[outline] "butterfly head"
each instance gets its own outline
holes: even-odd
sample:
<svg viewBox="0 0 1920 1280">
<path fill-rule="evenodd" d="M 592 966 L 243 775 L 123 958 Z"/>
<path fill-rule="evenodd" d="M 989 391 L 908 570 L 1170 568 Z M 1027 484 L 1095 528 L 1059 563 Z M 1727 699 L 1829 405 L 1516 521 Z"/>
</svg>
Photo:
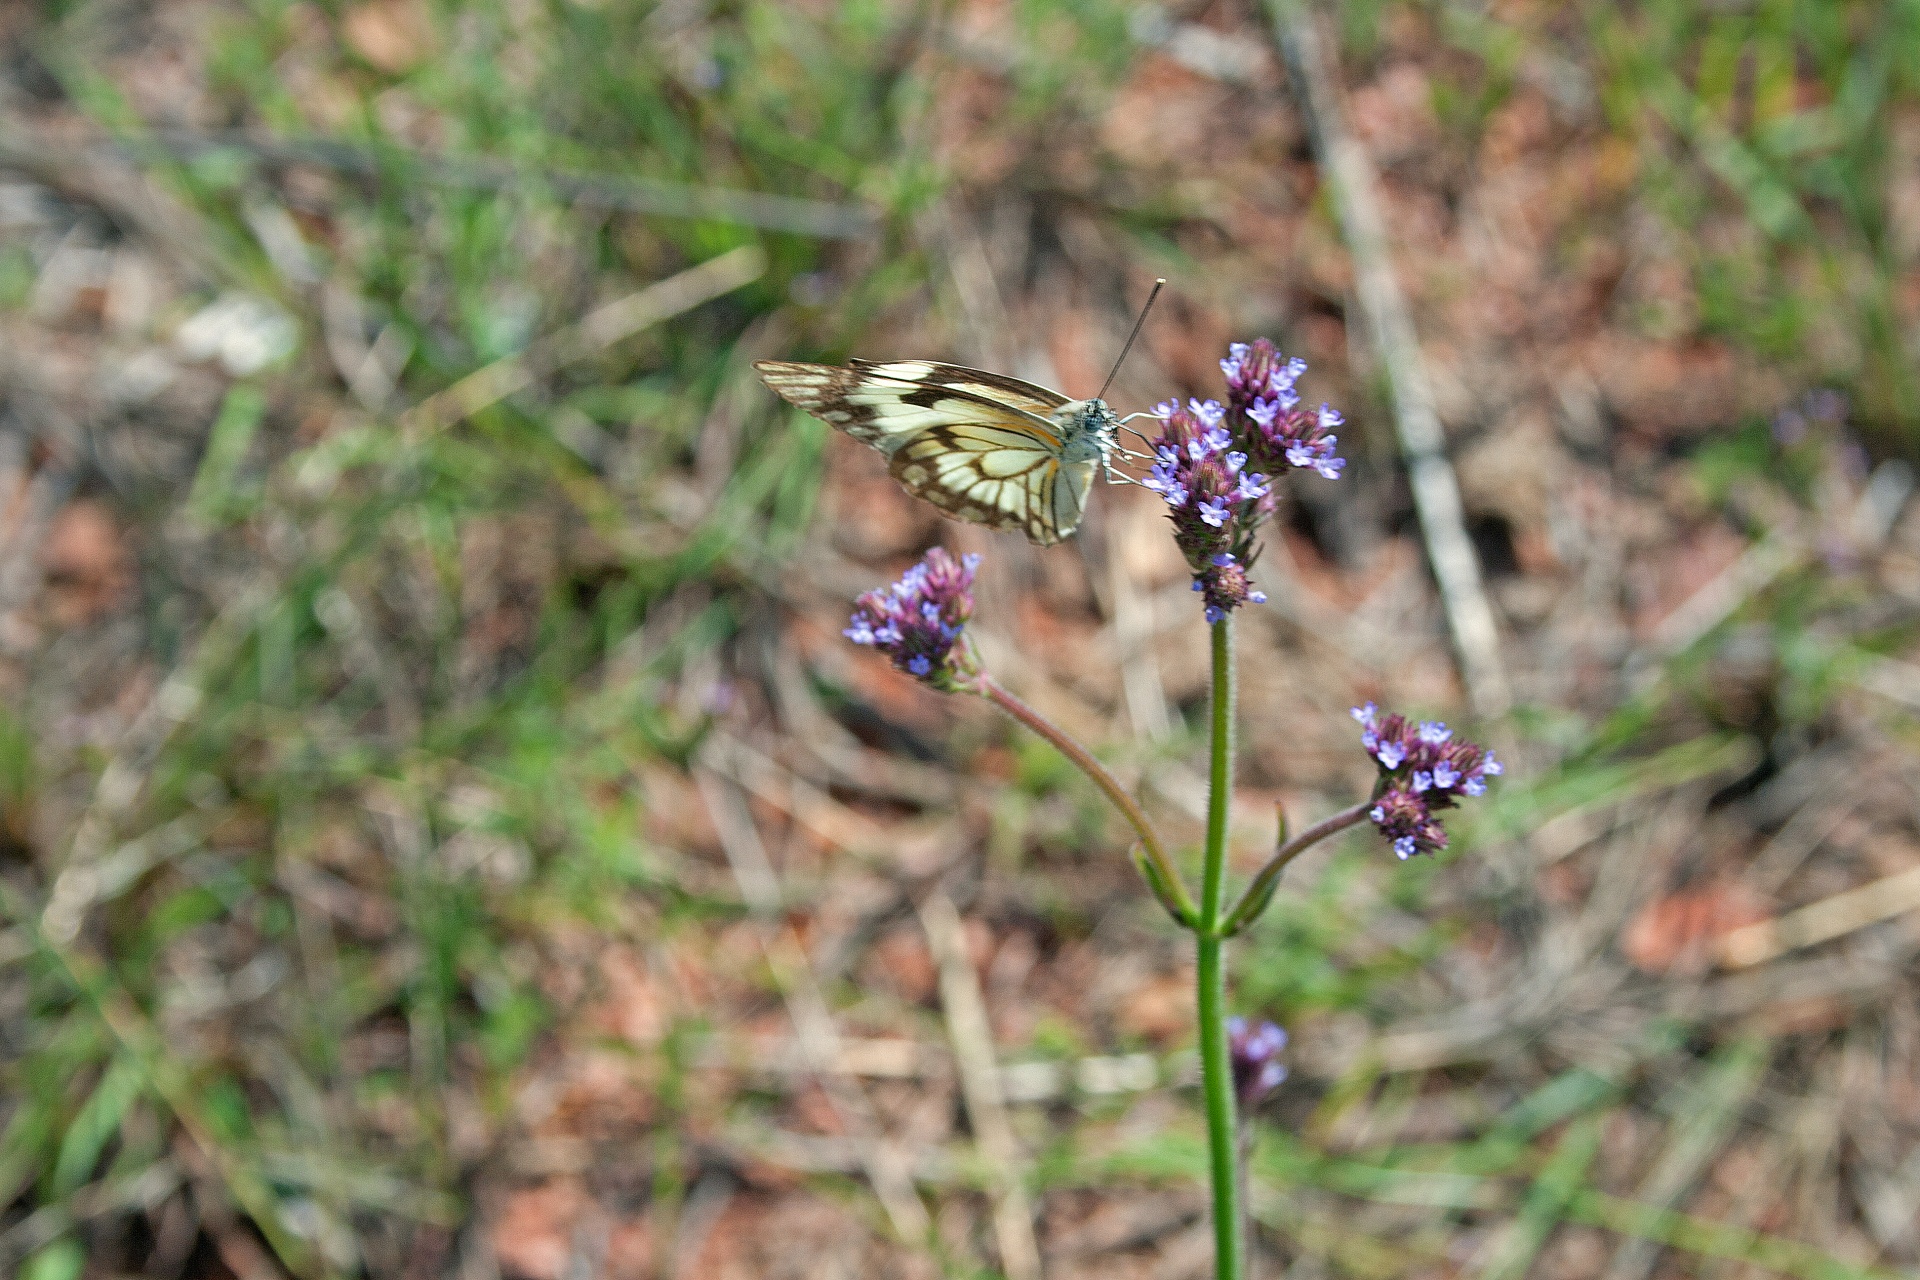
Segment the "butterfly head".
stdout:
<svg viewBox="0 0 1920 1280">
<path fill-rule="evenodd" d="M 1063 404 L 1050 415 L 1060 430 L 1062 461 L 1067 463 L 1097 461 L 1105 466 L 1116 446 L 1119 416 L 1105 400 L 1094 398 Z"/>
</svg>

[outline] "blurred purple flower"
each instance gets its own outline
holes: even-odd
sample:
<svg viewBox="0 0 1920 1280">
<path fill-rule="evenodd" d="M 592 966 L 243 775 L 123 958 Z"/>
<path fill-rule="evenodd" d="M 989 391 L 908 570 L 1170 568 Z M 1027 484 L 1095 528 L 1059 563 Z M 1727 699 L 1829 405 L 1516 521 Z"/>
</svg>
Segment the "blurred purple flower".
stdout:
<svg viewBox="0 0 1920 1280">
<path fill-rule="evenodd" d="M 723 679 L 712 681 L 701 693 L 700 704 L 702 711 L 708 716 L 717 718 L 726 716 L 738 702 L 738 692 L 730 681 Z"/>
<path fill-rule="evenodd" d="M 1249 1111 L 1286 1078 L 1287 1069 L 1278 1059 L 1288 1042 L 1287 1032 L 1268 1020 L 1250 1026 L 1245 1018 L 1236 1016 L 1228 1019 L 1227 1028 L 1229 1039 L 1231 1067 L 1236 1092 L 1242 1112 Z"/>
<path fill-rule="evenodd" d="M 979 675 L 978 662 L 963 631 L 974 607 L 970 589 L 981 557 L 969 553 L 957 562 L 944 548 L 934 547 L 893 585 L 862 594 L 844 635 L 855 643 L 871 646 L 888 655 L 896 667 L 941 690 L 950 692 L 970 686 Z"/>
</svg>

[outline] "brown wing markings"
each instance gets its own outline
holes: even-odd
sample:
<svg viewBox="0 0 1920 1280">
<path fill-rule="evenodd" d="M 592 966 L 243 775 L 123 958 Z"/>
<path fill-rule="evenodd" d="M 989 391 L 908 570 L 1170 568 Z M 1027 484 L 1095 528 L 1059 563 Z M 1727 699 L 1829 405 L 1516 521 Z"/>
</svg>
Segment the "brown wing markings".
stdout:
<svg viewBox="0 0 1920 1280">
<path fill-rule="evenodd" d="M 781 361 L 758 361 L 754 367 L 768 385 L 789 402 L 866 442 L 886 450 L 886 441 L 895 434 L 885 423 L 885 405 L 864 404 L 849 398 L 858 394 L 887 393 L 895 402 L 926 409 L 937 409 L 943 401 L 956 401 L 988 411 L 976 425 L 990 428 L 999 425 L 993 418 L 1012 419 L 1000 428 L 1030 432 L 1058 448 L 1057 424 L 1034 408 L 1007 402 L 952 383 L 930 384 L 917 380 L 874 373 L 875 362 L 859 361 L 848 367 Z M 891 364 L 921 368 L 952 368 L 902 360 Z"/>
<path fill-rule="evenodd" d="M 766 384 L 784 399 L 811 414 L 864 439 L 863 429 L 877 417 L 874 406 L 850 403 L 846 397 L 861 384 L 863 378 L 851 369 L 812 363 L 763 360 L 753 366 Z"/>
<path fill-rule="evenodd" d="M 867 371 L 888 365 L 914 365 L 926 371 L 915 378 L 919 382 L 950 387 L 975 386 L 989 390 L 995 397 L 1010 397 L 1017 407 L 1044 417 L 1069 401 L 1068 397 L 1050 389 L 1009 376 L 963 366 L 930 361 L 873 361 L 857 359 L 850 362 L 852 368 Z"/>
<path fill-rule="evenodd" d="M 957 451 L 936 441 L 914 440 L 896 452 L 890 464 L 890 473 L 913 493 L 933 489 L 946 489 L 963 493 L 972 493 L 983 485 L 997 487 L 1010 483 L 1019 483 L 1026 477 L 1053 464 L 1053 458 L 1039 454 L 1032 463 L 1007 475 L 989 474 L 982 458 L 973 453 Z"/>
<path fill-rule="evenodd" d="M 952 434 L 945 437 L 953 448 L 975 453 L 987 448 L 1029 452 L 1059 453 L 1063 447 L 1061 438 L 1054 432 L 1022 419 L 1011 425 L 988 421 L 961 421 L 939 428 L 947 433 L 963 432 L 968 433 L 964 439 Z"/>
<path fill-rule="evenodd" d="M 1062 468 L 1056 467 L 1043 479 L 1039 496 L 1040 500 L 1031 507 L 1026 530 L 1029 539 L 1041 545 L 1049 545 L 1072 530 L 1059 530 L 1057 523 L 1058 512 L 1055 503 L 1056 489 L 1063 479 Z M 1054 517 L 1054 523 L 1049 523 L 1049 517 Z"/>
<path fill-rule="evenodd" d="M 1023 407 L 971 394 L 964 389 L 950 384 L 927 384 L 899 397 L 901 402 L 913 406 L 932 409 L 944 402 L 958 401 L 992 407 L 1017 415 L 1018 431 L 1037 437 L 1056 450 L 1062 448 L 1062 441 L 1049 420 L 1037 417 Z M 1012 433 L 1015 429 L 988 422 L 966 424 L 981 430 L 995 430 Z"/>
<path fill-rule="evenodd" d="M 975 481 L 966 492 L 969 499 L 979 505 L 999 512 L 1007 523 L 1024 525 L 1028 517 L 1028 508 L 1024 500 L 1026 495 L 1024 486 L 1013 482 L 980 479 Z M 1018 494 L 1022 500 L 1017 503 L 1009 500 L 1010 494 Z"/>
<path fill-rule="evenodd" d="M 944 458 L 979 469 L 978 456 L 991 451 L 1031 454 L 1034 461 L 1006 476 L 985 477 L 993 479 L 1006 479 L 1021 475 L 1056 461 L 1056 456 L 1018 431 L 989 424 L 976 423 L 925 427 L 901 452 L 920 457 Z M 967 434 L 961 434 L 961 427 L 966 427 Z"/>
<path fill-rule="evenodd" d="M 1023 426 L 1052 432 L 1057 429 L 1049 414 L 1066 400 L 1031 384 L 963 368 L 920 361 L 877 362 L 855 359 L 845 370 L 857 379 L 856 385 L 893 389 L 912 404 L 927 405 L 929 401 L 909 398 L 939 389 L 933 400 L 957 399 L 1017 417 Z M 875 371 L 891 366 L 906 366 L 933 371 L 925 376 L 899 377 Z"/>
<path fill-rule="evenodd" d="M 843 396 L 860 382 L 860 377 L 851 370 L 834 366 L 797 362 L 763 360 L 755 363 L 755 369 L 769 386 L 789 401 L 803 407 L 811 408 L 837 396 Z"/>
<path fill-rule="evenodd" d="M 890 463 L 890 472 L 911 492 L 955 516 L 996 529 L 1017 528 L 1028 533 L 1034 525 L 1030 482 L 1025 478 L 1054 462 L 1051 457 L 1039 453 L 1034 464 L 1007 478 L 987 476 L 974 452 L 959 449 L 937 429 L 930 430 L 897 451 Z M 1005 496 L 1009 485 L 1017 486 L 1024 501 L 1012 510 Z"/>
<path fill-rule="evenodd" d="M 928 489 L 944 489 L 960 495 L 976 505 L 1008 513 L 1008 519 L 1023 521 L 1030 506 L 1032 476 L 1046 474 L 1046 463 L 1005 477 L 988 474 L 978 460 L 944 455 L 938 461 L 945 465 L 925 483 Z M 1018 495 L 1018 503 L 1012 500 L 1013 495 Z"/>
<path fill-rule="evenodd" d="M 980 504 L 967 495 L 948 489 L 931 487 L 920 491 L 919 495 L 944 512 L 959 518 L 994 529 L 1001 529 L 1019 526 L 1023 522 L 995 506 Z"/>
</svg>

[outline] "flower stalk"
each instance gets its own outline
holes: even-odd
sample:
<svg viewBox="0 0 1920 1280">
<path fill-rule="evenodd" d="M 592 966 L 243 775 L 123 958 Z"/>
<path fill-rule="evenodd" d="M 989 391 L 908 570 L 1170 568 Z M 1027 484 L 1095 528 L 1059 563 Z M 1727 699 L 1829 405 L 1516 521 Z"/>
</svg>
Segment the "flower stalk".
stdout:
<svg viewBox="0 0 1920 1280">
<path fill-rule="evenodd" d="M 979 556 L 953 557 L 937 546 L 891 586 L 861 595 L 845 635 L 886 655 L 898 670 L 941 692 L 977 694 L 1050 743 L 1093 782 L 1135 830 L 1134 863 L 1159 902 L 1196 940 L 1197 1024 L 1207 1131 L 1217 1280 L 1244 1280 L 1248 1267 L 1246 1159 L 1253 1133 L 1240 1120 L 1285 1078 L 1285 1032 L 1270 1022 L 1254 1026 L 1226 1012 L 1227 943 L 1267 910 L 1284 869 L 1304 850 L 1348 828 L 1371 820 L 1401 859 L 1445 848 L 1444 814 L 1465 798 L 1481 795 L 1502 766 L 1486 748 L 1457 738 L 1439 722 L 1415 722 L 1368 704 L 1355 710 L 1365 750 L 1379 769 L 1371 796 L 1290 837 L 1281 811 L 1273 854 L 1236 899 L 1227 891 L 1228 838 L 1235 746 L 1234 610 L 1266 599 L 1248 576 L 1258 553 L 1254 538 L 1278 502 L 1272 478 L 1293 470 L 1337 480 L 1344 466 L 1333 431 L 1343 420 L 1329 405 L 1307 410 L 1294 386 L 1306 367 L 1263 340 L 1232 346 L 1222 364 L 1227 400 L 1166 401 L 1152 411 L 1161 426 L 1144 486 L 1160 495 L 1210 625 L 1209 790 L 1198 902 L 1141 805 L 1091 752 L 988 675 L 965 628 L 974 607 L 971 589 Z"/>
<path fill-rule="evenodd" d="M 972 688 L 1010 716 L 1045 739 L 1081 770 L 1123 815 L 1136 832 L 1143 855 L 1142 870 L 1152 889 L 1174 918 L 1188 928 L 1192 928 L 1199 917 L 1178 870 L 1144 810 L 1104 765 L 1077 741 L 984 673 L 975 682 Z"/>
<path fill-rule="evenodd" d="M 1296 856 L 1320 841 L 1367 819 L 1374 802 L 1369 800 L 1340 811 L 1288 841 L 1284 812 L 1279 814 L 1276 852 L 1250 883 L 1222 924 L 1224 936 L 1233 937 L 1261 915 L 1271 901 L 1281 873 Z"/>
<path fill-rule="evenodd" d="M 1212 623 L 1209 798 L 1199 924 L 1196 929 L 1198 1022 L 1209 1149 L 1217 1280 L 1243 1280 L 1245 1245 L 1233 1063 L 1225 999 L 1225 939 L 1222 929 L 1234 735 L 1235 689 L 1231 614 L 1224 614 Z"/>
</svg>

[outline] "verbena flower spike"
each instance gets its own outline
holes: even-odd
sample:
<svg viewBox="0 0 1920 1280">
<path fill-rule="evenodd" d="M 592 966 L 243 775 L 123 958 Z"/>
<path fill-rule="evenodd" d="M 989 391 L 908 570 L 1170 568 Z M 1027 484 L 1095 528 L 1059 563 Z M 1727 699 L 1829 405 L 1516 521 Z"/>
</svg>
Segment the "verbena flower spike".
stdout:
<svg viewBox="0 0 1920 1280">
<path fill-rule="evenodd" d="M 1295 387 L 1307 367 L 1263 340 L 1233 345 L 1223 361 L 1227 398 L 1163 402 L 1150 414 L 1161 424 L 1142 484 L 1162 497 L 1211 630 L 1210 787 L 1202 877 L 1197 901 L 1142 808 L 1090 752 L 991 678 L 966 634 L 977 555 L 956 559 L 936 547 L 893 585 L 861 596 L 845 635 L 886 654 L 899 669 L 936 689 L 981 695 L 1055 745 L 1105 793 L 1138 833 L 1135 861 L 1156 897 L 1178 924 L 1195 934 L 1202 1083 L 1208 1128 L 1217 1278 L 1242 1280 L 1245 1250 L 1236 1111 L 1249 1111 L 1285 1079 L 1286 1033 L 1273 1023 L 1226 1017 L 1224 944 L 1265 911 L 1286 865 L 1301 852 L 1341 830 L 1372 820 L 1402 860 L 1447 846 L 1441 815 L 1465 797 L 1480 795 L 1502 768 L 1490 750 L 1457 737 L 1443 724 L 1383 713 L 1371 703 L 1355 709 L 1364 748 L 1379 770 L 1371 795 L 1289 839 L 1282 812 L 1275 851 L 1237 899 L 1227 897 L 1226 831 L 1233 759 L 1234 683 L 1231 621 L 1235 609 L 1266 600 L 1250 579 L 1257 532 L 1277 507 L 1273 478 L 1293 469 L 1337 479 L 1346 464 L 1336 452 L 1341 415 L 1327 405 L 1306 410 Z"/>
<path fill-rule="evenodd" d="M 1382 714 L 1371 701 L 1351 712 L 1362 727 L 1362 744 L 1381 769 L 1375 802 L 1367 813 L 1402 859 L 1446 848 L 1448 837 L 1437 814 L 1456 805 L 1461 797 L 1485 794 L 1487 777 L 1500 775 L 1504 769 L 1491 750 L 1455 737 L 1443 722 L 1410 722 L 1398 714 Z"/>
<path fill-rule="evenodd" d="M 1194 590 L 1203 594 L 1208 622 L 1217 622 L 1243 603 L 1263 603 L 1266 596 L 1250 585 L 1247 575 L 1253 537 L 1258 525 L 1273 508 L 1273 495 L 1265 474 L 1248 467 L 1248 455 L 1227 425 L 1225 407 L 1217 402 L 1190 400 L 1185 406 L 1170 400 L 1153 409 L 1163 428 L 1154 443 L 1155 462 L 1144 485 L 1160 494 L 1168 506 L 1176 541 L 1194 575 Z"/>
<path fill-rule="evenodd" d="M 1344 421 L 1338 412 L 1324 403 L 1315 410 L 1304 410 L 1294 384 L 1306 372 L 1306 363 L 1298 358 L 1284 359 L 1269 340 L 1260 339 L 1251 344 L 1234 343 L 1220 365 L 1228 383 L 1228 411 L 1250 426 L 1245 435 L 1245 447 L 1254 466 L 1274 475 L 1287 466 L 1314 470 L 1329 479 L 1338 478 L 1346 462 L 1335 453 L 1338 438 L 1330 432 Z"/>
<path fill-rule="evenodd" d="M 1244 603 L 1263 603 L 1266 597 L 1249 581 L 1255 531 L 1276 509 L 1271 477 L 1292 468 L 1311 469 L 1328 478 L 1337 478 L 1345 464 L 1335 452 L 1337 437 L 1330 432 L 1343 421 L 1338 412 L 1323 403 L 1317 411 L 1302 410 L 1295 384 L 1306 368 L 1304 360 L 1282 358 L 1271 342 L 1262 339 L 1252 344 L 1234 343 L 1220 365 L 1227 380 L 1227 401 L 1169 400 L 1153 408 L 1162 425 L 1149 475 L 1142 483 L 1160 494 L 1167 504 L 1179 546 L 1194 574 L 1193 589 L 1203 595 L 1206 621 L 1216 624 Z"/>
<path fill-rule="evenodd" d="M 980 676 L 979 662 L 964 628 L 973 611 L 971 588 L 981 557 L 971 553 L 957 561 L 943 548 L 935 547 L 890 587 L 867 592 L 859 598 L 845 635 L 856 643 L 871 646 L 888 655 L 896 667 L 945 692 L 971 688 Z"/>
<path fill-rule="evenodd" d="M 1136 862 L 1158 900 L 1181 924 L 1191 923 L 1194 909 L 1174 864 L 1144 812 L 1110 772 L 1081 745 L 991 678 L 984 670 L 965 627 L 974 610 L 971 588 L 981 557 L 969 553 L 957 561 L 942 547 L 933 547 L 893 585 L 860 595 L 844 635 L 855 643 L 872 647 L 890 658 L 896 668 L 943 692 L 964 692 L 982 695 L 1055 745 L 1102 789 L 1141 837 Z"/>
</svg>

